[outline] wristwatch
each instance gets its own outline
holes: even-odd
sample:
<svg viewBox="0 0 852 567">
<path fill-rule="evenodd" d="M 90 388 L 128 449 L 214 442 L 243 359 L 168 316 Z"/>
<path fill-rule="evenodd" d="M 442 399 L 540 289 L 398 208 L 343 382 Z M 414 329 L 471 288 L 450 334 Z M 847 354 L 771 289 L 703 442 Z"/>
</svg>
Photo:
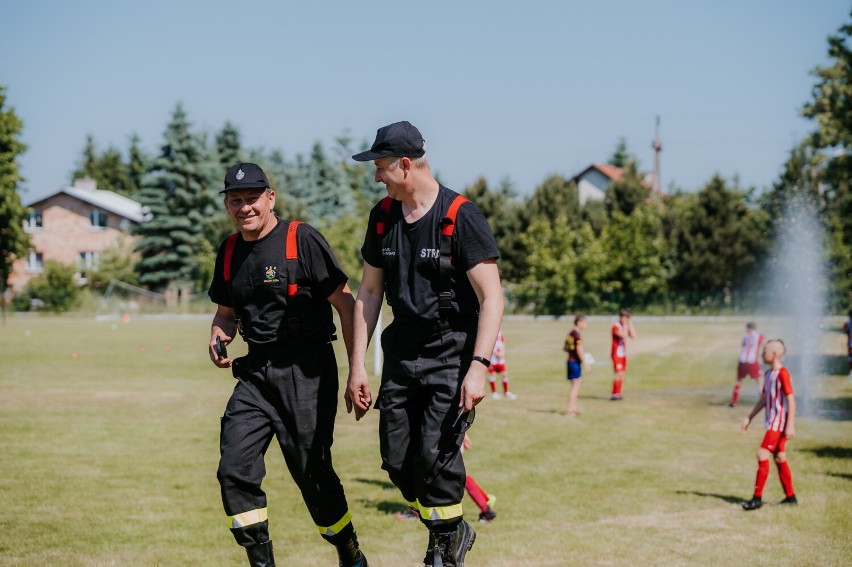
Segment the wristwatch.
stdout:
<svg viewBox="0 0 852 567">
<path fill-rule="evenodd" d="M 487 367 L 491 366 L 490 365 L 490 361 L 486 358 L 481 356 L 473 356 L 471 360 L 476 361 L 481 363 Z"/>
</svg>

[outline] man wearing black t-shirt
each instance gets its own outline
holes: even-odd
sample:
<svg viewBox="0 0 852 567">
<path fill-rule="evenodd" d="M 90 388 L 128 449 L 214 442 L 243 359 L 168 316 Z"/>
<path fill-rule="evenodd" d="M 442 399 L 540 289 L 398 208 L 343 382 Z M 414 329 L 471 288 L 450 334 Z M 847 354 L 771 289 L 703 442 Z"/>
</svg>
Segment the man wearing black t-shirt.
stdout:
<svg viewBox="0 0 852 567">
<path fill-rule="evenodd" d="M 266 496 L 260 485 L 265 474 L 264 455 L 273 437 L 277 437 L 288 468 L 322 537 L 337 547 L 341 567 L 367 567 L 367 561 L 359 549 L 343 488 L 332 464 L 330 451 L 337 405 L 338 386 L 337 365 L 331 343 L 336 337 L 331 308 L 337 309 L 347 353 L 351 352 L 353 299 L 344 274 L 323 236 L 310 225 L 277 219 L 273 211 L 275 196 L 261 167 L 250 163 L 237 163 L 225 175 L 224 204 L 239 232 L 225 241 L 219 249 L 209 296 L 218 306 L 212 324 L 209 352 L 212 362 L 220 368 L 231 368 L 237 382 L 221 422 L 219 478 L 224 507 L 236 542 L 245 547 L 252 567 L 275 566 L 268 529 Z M 231 360 L 221 346 L 230 343 L 238 331 L 250 347 L 246 356 Z"/>
<path fill-rule="evenodd" d="M 503 296 L 496 261 L 499 255 L 493 234 L 478 207 L 439 183 L 432 177 L 421 133 L 409 122 L 399 122 L 379 129 L 372 149 L 353 156 L 356 161 L 374 161 L 376 181 L 385 184 L 389 198 L 372 209 L 363 246 L 363 276 L 355 306 L 354 335 L 349 378 L 345 396 L 348 411 L 354 410 L 358 420 L 368 411 L 372 400 L 364 363 L 366 350 L 376 325 L 383 294 L 392 308 L 394 320 L 382 334 L 384 365 L 376 407 L 380 412 L 380 445 L 384 470 L 429 530 L 429 544 L 424 562 L 428 565 L 461 566 L 476 534 L 461 515 L 466 473 L 460 450 L 465 431 L 473 420 L 473 408 L 483 397 L 490 356 L 502 318 Z"/>
</svg>

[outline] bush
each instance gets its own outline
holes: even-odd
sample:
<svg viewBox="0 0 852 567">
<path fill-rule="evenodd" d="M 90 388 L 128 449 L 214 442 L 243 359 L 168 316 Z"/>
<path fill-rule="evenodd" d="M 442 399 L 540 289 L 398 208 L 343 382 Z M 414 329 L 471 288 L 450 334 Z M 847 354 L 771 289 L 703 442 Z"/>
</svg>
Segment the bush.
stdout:
<svg viewBox="0 0 852 567">
<path fill-rule="evenodd" d="M 42 275 L 29 281 L 23 292 L 14 298 L 13 305 L 16 310 L 27 311 L 34 309 L 42 309 L 59 313 L 66 312 L 77 306 L 80 300 L 80 291 L 74 280 L 75 268 L 49 259 L 45 264 L 45 268 Z"/>
</svg>

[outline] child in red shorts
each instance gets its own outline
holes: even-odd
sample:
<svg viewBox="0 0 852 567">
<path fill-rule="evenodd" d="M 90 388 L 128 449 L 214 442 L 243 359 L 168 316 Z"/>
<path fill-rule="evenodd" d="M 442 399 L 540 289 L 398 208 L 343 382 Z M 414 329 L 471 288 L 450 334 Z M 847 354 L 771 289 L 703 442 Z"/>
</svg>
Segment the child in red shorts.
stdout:
<svg viewBox="0 0 852 567">
<path fill-rule="evenodd" d="M 619 320 L 614 323 L 611 331 L 612 339 L 611 357 L 613 363 L 614 375 L 611 399 L 615 401 L 622 399 L 622 391 L 627 365 L 626 342 L 627 338 L 637 339 L 637 335 L 632 322 L 632 315 L 630 311 L 623 308 L 619 310 Z"/>
<path fill-rule="evenodd" d="M 769 457 L 774 456 L 785 497 L 779 504 L 790 505 L 797 504 L 791 473 L 786 456 L 786 442 L 795 436 L 795 426 L 796 404 L 790 375 L 782 361 L 785 350 L 784 342 L 779 339 L 774 339 L 766 342 L 763 351 L 763 362 L 772 366 L 765 374 L 763 398 L 756 403 L 749 415 L 740 425 L 740 432 L 746 432 L 752 420 L 761 410 L 765 410 L 765 422 L 766 432 L 762 443 L 757 453 L 758 467 L 753 497 L 742 505 L 745 511 L 756 510 L 762 506 L 762 495 L 769 473 Z"/>
<path fill-rule="evenodd" d="M 758 391 L 762 396 L 763 384 L 763 379 L 761 373 L 759 358 L 764 339 L 763 335 L 757 332 L 755 323 L 751 322 L 746 324 L 746 330 L 741 343 L 741 351 L 738 361 L 736 381 L 729 406 L 736 407 L 739 397 L 742 382 L 745 377 L 749 376 L 753 379 L 757 380 Z"/>
</svg>

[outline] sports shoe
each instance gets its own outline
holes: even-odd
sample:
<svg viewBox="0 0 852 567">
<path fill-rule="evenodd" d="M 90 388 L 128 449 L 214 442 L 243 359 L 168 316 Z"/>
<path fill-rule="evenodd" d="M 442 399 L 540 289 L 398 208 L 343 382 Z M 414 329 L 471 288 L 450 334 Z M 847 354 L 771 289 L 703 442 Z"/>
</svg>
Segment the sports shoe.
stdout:
<svg viewBox="0 0 852 567">
<path fill-rule="evenodd" d="M 517 399 L 517 395 L 510 391 L 506 391 L 508 392 L 505 392 L 504 397 L 509 400 L 515 400 Z"/>
<path fill-rule="evenodd" d="M 493 392 L 491 396 L 493 400 L 494 399 L 497 400 L 501 399 L 501 397 L 499 393 L 495 392 Z"/>
<path fill-rule="evenodd" d="M 489 523 L 497 518 L 496 512 L 489 506 L 486 511 L 479 513 L 479 522 L 485 523 Z"/>
<path fill-rule="evenodd" d="M 620 401 L 622 400 L 622 396 L 619 394 L 615 395 L 612 395 L 610 399 L 612 401 Z"/>
<path fill-rule="evenodd" d="M 737 406 L 738 405 L 734 402 L 730 402 L 728 406 L 731 408 L 736 408 Z"/>
<path fill-rule="evenodd" d="M 475 541 L 476 533 L 470 525 L 463 519 L 453 532 L 435 534 L 435 542 L 433 558 L 434 562 L 434 567 L 463 567 L 465 554 L 472 548 Z"/>
<path fill-rule="evenodd" d="M 742 504 L 743 509 L 746 511 L 750 511 L 755 510 L 761 508 L 763 504 L 762 502 L 762 498 L 758 497 L 753 497 L 752 499 Z"/>
<path fill-rule="evenodd" d="M 798 503 L 797 499 L 795 495 L 790 496 L 786 497 L 781 501 L 780 500 L 779 505 L 797 505 Z"/>
</svg>

